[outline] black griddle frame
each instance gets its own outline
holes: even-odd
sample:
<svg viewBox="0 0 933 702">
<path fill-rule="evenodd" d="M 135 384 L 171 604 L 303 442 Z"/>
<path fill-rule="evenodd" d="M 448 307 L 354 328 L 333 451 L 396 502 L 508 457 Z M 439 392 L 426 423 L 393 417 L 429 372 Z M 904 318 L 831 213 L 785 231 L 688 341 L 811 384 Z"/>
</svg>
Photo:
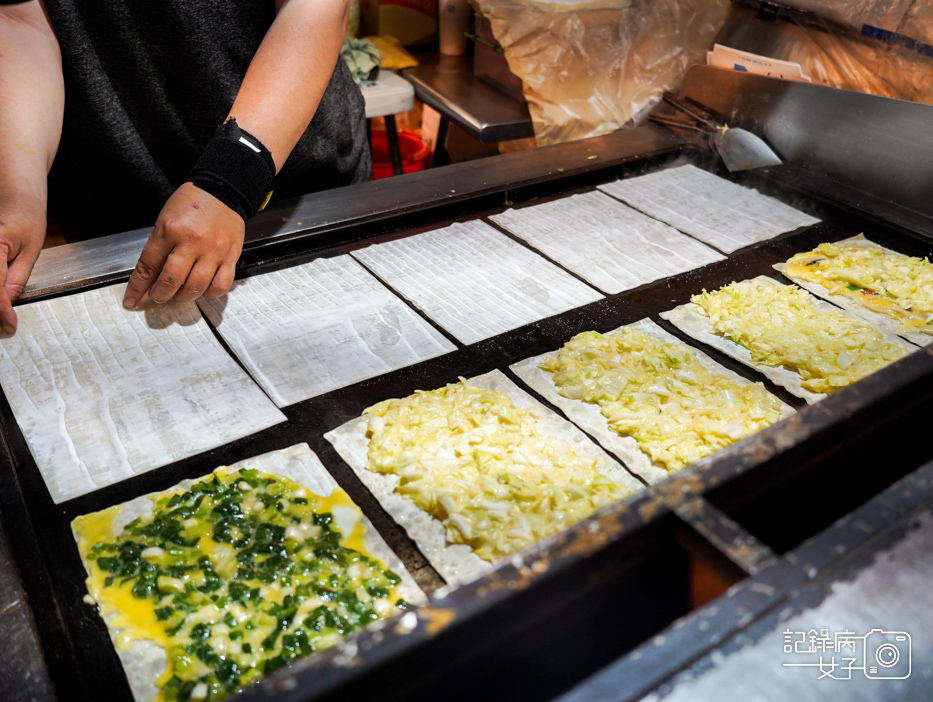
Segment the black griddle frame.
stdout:
<svg viewBox="0 0 933 702">
<path fill-rule="evenodd" d="M 794 168 L 787 166 L 738 178 L 823 217 L 822 223 L 737 252 L 721 262 L 626 292 L 466 347 L 459 344 L 456 352 L 285 408 L 288 423 L 56 506 L 50 499 L 5 399 L 0 400 L 0 507 L 43 646 L 47 667 L 61 699 L 130 700 L 129 691 L 104 625 L 94 609 L 82 603 L 84 573 L 68 527 L 72 518 L 205 474 L 217 466 L 307 441 L 336 479 L 366 513 L 423 587 L 434 592 L 430 606 L 419 612 L 414 630 L 404 631 L 397 621 L 362 632 L 349 648 L 336 647 L 279 672 L 236 696 L 239 700 L 410 699 L 553 699 L 691 612 L 690 568 L 702 560 L 737 582 L 776 572 L 775 597 L 752 605 L 730 602 L 702 637 L 659 648 L 650 665 L 627 667 L 624 700 L 651 689 L 701 653 L 704 645 L 741 627 L 744 618 L 773 606 L 800 579 L 785 554 L 933 458 L 929 442 L 919 441 L 933 400 L 933 356 L 924 349 L 811 407 L 764 380 L 770 390 L 800 410 L 797 414 L 533 548 L 475 582 L 448 593 L 440 578 L 323 438 L 324 433 L 348 421 L 374 402 L 498 369 L 506 371 L 513 362 L 557 348 L 579 331 L 606 330 L 649 316 L 694 347 L 699 345 L 656 316 L 701 291 L 760 274 L 781 278 L 770 266 L 819 243 L 863 233 L 882 244 L 913 255 L 930 255 L 933 243 L 923 236 L 795 189 Z M 707 156 L 677 143 L 647 153 L 635 151 L 568 174 L 552 173 L 535 179 L 516 172 L 527 183 L 316 231 L 263 241 L 244 253 L 244 273 L 254 275 L 465 219 L 483 217 L 511 206 L 591 190 L 596 184 L 687 160 L 708 167 Z M 711 348 L 702 350 L 748 379 L 763 380 L 759 375 Z M 112 282 L 112 277 L 87 281 L 82 290 Z M 858 477 L 839 490 L 839 475 Z M 891 442 L 903 448 L 892 462 Z M 788 509 L 798 516 L 788 528 Z"/>
</svg>

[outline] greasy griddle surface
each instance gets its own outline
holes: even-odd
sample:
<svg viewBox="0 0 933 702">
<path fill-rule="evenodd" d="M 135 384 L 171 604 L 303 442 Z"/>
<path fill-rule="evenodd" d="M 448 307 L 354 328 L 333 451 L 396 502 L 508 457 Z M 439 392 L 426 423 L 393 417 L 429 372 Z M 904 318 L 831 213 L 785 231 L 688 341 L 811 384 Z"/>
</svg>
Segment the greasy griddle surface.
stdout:
<svg viewBox="0 0 933 702">
<path fill-rule="evenodd" d="M 810 201 L 808 209 L 824 217 L 822 223 L 734 253 L 727 259 L 669 279 L 606 298 L 586 306 L 463 348 L 446 355 L 284 408 L 288 422 L 198 456 L 153 471 L 59 505 L 53 504 L 5 399 L 0 399 L 0 422 L 11 466 L 0 466 L 0 500 L 55 680 L 72 698 L 131 700 L 130 693 L 105 627 L 95 609 L 83 603 L 85 573 L 68 526 L 73 518 L 155 491 L 167 489 L 182 480 L 206 475 L 215 467 L 306 441 L 339 483 L 367 515 L 424 589 L 432 590 L 444 582 L 339 457 L 322 435 L 359 415 L 368 406 L 387 398 L 405 396 L 417 389 L 429 389 L 499 368 L 525 387 L 508 369 L 509 364 L 556 349 L 577 333 L 590 330 L 605 332 L 648 316 L 693 347 L 698 345 L 657 315 L 687 301 L 694 293 L 763 274 L 787 282 L 771 266 L 822 242 L 843 239 L 862 232 L 878 243 L 911 255 L 930 255 L 930 244 L 901 232 Z M 444 226 L 441 222 L 427 227 L 250 268 L 249 275 L 292 266 L 314 257 L 339 255 L 361 246 Z M 745 378 L 764 382 L 770 391 L 795 408 L 804 403 L 743 365 L 708 347 L 702 351 Z"/>
</svg>

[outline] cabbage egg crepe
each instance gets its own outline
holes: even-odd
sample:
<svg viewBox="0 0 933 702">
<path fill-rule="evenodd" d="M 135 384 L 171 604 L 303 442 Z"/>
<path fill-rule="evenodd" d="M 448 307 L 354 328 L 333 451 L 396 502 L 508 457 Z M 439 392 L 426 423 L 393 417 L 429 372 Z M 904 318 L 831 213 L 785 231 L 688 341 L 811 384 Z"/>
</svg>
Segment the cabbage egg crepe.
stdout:
<svg viewBox="0 0 933 702">
<path fill-rule="evenodd" d="M 684 344 L 661 341 L 630 327 L 604 335 L 594 331 L 578 334 L 556 353 L 539 364 L 541 369 L 552 374 L 552 380 L 564 397 L 598 405 L 610 428 L 619 434 L 632 437 L 653 462 L 669 471 L 678 470 L 775 422 L 782 417 L 782 403 L 759 383 L 746 383 L 709 369 L 699 362 L 695 353 Z"/>
<path fill-rule="evenodd" d="M 933 335 L 933 265 L 929 260 L 908 256 L 882 248 L 860 236 L 840 242 L 820 244 L 815 250 L 797 254 L 787 261 L 784 271 L 790 278 L 820 285 L 830 294 L 843 296 L 865 309 L 885 315 L 899 322 L 901 331 Z"/>
<path fill-rule="evenodd" d="M 367 409 L 368 469 L 380 473 L 391 473 L 399 477 L 395 489 L 443 524 L 448 542 L 469 545 L 478 557 L 491 562 L 552 534 L 631 494 L 631 490 L 598 472 L 596 459 L 579 455 L 568 441 L 540 432 L 534 412 L 514 405 L 509 396 L 502 391 L 474 386 L 463 380 L 432 391 L 420 391 L 406 398 L 388 400 Z"/>
<path fill-rule="evenodd" d="M 812 296 L 798 287 L 766 283 L 756 279 L 733 283 L 713 292 L 704 292 L 691 298 L 699 313 L 708 318 L 714 333 L 747 349 L 753 363 L 765 366 L 779 366 L 797 373 L 805 390 L 817 393 L 829 393 L 846 386 L 907 355 L 908 351 L 866 323 L 842 313 L 817 307 Z"/>
</svg>

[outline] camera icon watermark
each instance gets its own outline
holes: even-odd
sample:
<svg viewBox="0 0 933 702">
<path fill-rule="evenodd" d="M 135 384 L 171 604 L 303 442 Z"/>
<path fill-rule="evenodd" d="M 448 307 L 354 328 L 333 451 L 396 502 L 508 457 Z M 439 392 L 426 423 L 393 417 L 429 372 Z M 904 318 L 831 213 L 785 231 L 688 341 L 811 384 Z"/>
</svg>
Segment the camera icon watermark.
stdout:
<svg viewBox="0 0 933 702">
<path fill-rule="evenodd" d="M 873 629 L 862 636 L 849 631 L 836 632 L 831 636 L 828 629 L 801 631 L 788 630 L 783 631 L 783 653 L 795 655 L 795 662 L 784 662 L 782 667 L 803 667 L 818 668 L 820 674 L 818 679 L 850 680 L 854 671 L 862 671 L 866 678 L 881 680 L 897 680 L 909 678 L 911 671 L 911 638 L 908 632 Z"/>
</svg>

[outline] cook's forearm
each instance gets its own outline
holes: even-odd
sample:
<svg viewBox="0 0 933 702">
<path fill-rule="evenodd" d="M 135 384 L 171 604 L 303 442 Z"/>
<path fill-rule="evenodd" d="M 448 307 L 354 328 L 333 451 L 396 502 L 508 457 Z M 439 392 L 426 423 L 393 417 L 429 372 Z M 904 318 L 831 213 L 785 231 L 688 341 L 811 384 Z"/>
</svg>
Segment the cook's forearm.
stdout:
<svg viewBox="0 0 933 702">
<path fill-rule="evenodd" d="M 292 149 L 310 122 L 330 79 L 346 31 L 348 0 L 286 0 L 280 3 L 277 16 L 253 59 L 230 112 L 243 129 L 257 137 L 271 151 L 277 170 L 281 168 Z"/>
<path fill-rule="evenodd" d="M 0 194 L 4 199 L 17 198 L 39 199 L 44 209 L 47 190 L 47 175 L 57 150 L 61 134 L 64 104 L 64 91 L 59 46 L 38 0 L 22 4 L 0 7 Z"/>
</svg>

